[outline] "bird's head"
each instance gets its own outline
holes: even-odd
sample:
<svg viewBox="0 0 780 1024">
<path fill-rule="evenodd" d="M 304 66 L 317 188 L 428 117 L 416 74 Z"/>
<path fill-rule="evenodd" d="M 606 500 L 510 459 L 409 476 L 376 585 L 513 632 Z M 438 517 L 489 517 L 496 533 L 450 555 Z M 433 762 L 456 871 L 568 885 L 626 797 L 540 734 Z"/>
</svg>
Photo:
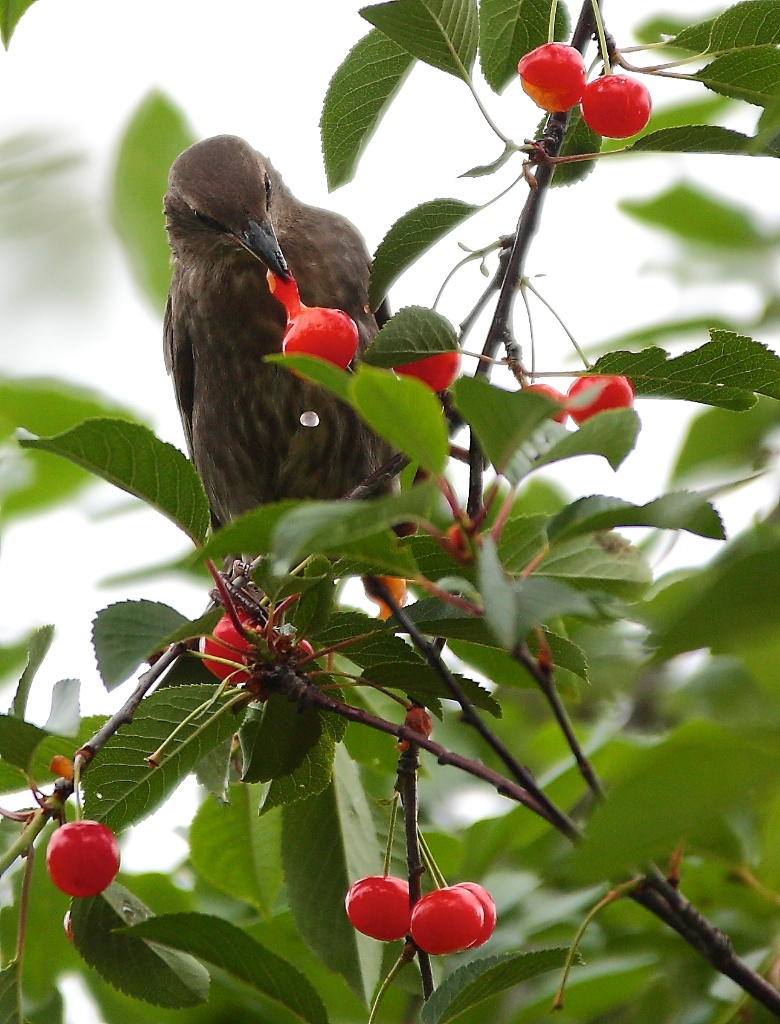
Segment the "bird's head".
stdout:
<svg viewBox="0 0 780 1024">
<path fill-rule="evenodd" d="M 238 137 L 223 134 L 195 144 L 181 154 L 172 165 L 164 205 L 169 243 L 175 255 L 180 258 L 187 253 L 204 254 L 226 246 L 245 250 L 285 281 L 290 275 L 273 228 L 274 205 L 285 186 L 269 161 Z"/>
</svg>

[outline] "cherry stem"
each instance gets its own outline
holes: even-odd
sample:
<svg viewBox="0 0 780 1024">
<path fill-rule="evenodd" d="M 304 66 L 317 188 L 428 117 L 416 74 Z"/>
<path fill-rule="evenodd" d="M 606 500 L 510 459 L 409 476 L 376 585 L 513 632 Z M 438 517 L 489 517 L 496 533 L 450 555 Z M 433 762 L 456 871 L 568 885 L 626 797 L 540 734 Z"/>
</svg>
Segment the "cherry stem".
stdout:
<svg viewBox="0 0 780 1024">
<path fill-rule="evenodd" d="M 158 769 L 162 764 L 162 754 L 180 732 L 202 715 L 219 700 L 226 687 L 224 680 L 214 695 L 191 712 L 177 725 L 158 748 L 145 759 L 152 769 Z M 228 699 L 215 713 L 207 724 L 209 724 L 240 701 L 245 699 L 245 693 L 240 690 Z M 202 727 L 198 727 L 189 739 L 201 731 Z"/>
<path fill-rule="evenodd" d="M 426 869 L 431 875 L 435 883 L 437 889 L 446 888 L 447 884 L 446 879 L 438 867 L 431 851 L 423 835 L 418 828 L 418 839 L 423 859 L 425 863 Z"/>
<path fill-rule="evenodd" d="M 227 614 L 231 622 L 241 636 L 247 638 L 247 634 L 244 627 L 239 618 L 236 610 L 235 603 L 226 586 L 223 577 L 211 559 L 205 559 L 206 566 L 214 581 L 226 614 Z"/>
<path fill-rule="evenodd" d="M 73 772 L 73 778 L 72 782 L 75 801 L 75 821 L 81 821 L 83 816 L 83 811 L 81 799 L 81 793 L 80 780 L 83 763 L 82 759 L 77 757 L 74 761 Z"/>
<path fill-rule="evenodd" d="M 29 901 L 34 863 L 35 849 L 31 844 L 26 853 L 26 860 L 19 899 L 19 911 L 15 957 L 19 981 L 21 986 L 22 970 L 25 946 L 26 930 L 28 918 Z"/>
<path fill-rule="evenodd" d="M 555 36 L 555 23 L 557 12 L 557 8 L 558 4 L 557 0 L 552 1 L 548 26 L 548 35 L 547 39 L 548 43 L 554 42 Z"/>
<path fill-rule="evenodd" d="M 599 41 L 599 46 L 604 66 L 604 71 L 607 76 L 612 73 L 603 21 L 598 0 L 592 0 L 593 13 Z"/>
<path fill-rule="evenodd" d="M 531 282 L 529 278 L 523 278 L 521 285 L 523 288 L 529 290 L 549 311 L 567 336 L 586 368 L 590 369 L 592 365 L 581 347 L 574 336 L 555 309 L 544 297 Z"/>
<path fill-rule="evenodd" d="M 397 818 L 398 804 L 400 796 L 399 792 L 396 790 L 393 795 L 391 803 L 391 810 L 383 869 L 383 875 L 387 876 L 390 872 L 395 829 Z"/>
<path fill-rule="evenodd" d="M 586 915 L 575 935 L 569 948 L 564 966 L 562 979 L 552 1007 L 553 1011 L 562 1009 L 564 1005 L 564 994 L 570 971 L 574 961 L 578 945 L 591 920 L 605 907 L 623 897 L 636 888 L 640 883 L 640 879 L 634 878 L 609 891 Z"/>
<path fill-rule="evenodd" d="M 377 1014 L 381 1003 L 390 985 L 396 976 L 404 966 L 410 962 L 414 954 L 414 947 L 409 944 L 411 948 L 411 952 L 407 953 L 406 947 L 394 964 L 381 984 L 373 1002 L 367 1024 L 375 1024 Z"/>
</svg>

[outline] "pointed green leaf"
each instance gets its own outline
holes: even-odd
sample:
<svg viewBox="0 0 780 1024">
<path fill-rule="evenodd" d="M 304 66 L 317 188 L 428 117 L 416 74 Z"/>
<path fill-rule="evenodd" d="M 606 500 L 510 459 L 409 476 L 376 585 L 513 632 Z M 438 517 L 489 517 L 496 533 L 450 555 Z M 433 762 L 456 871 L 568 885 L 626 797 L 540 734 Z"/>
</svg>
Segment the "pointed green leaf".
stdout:
<svg viewBox="0 0 780 1024">
<path fill-rule="evenodd" d="M 766 151 L 757 139 L 734 130 L 715 125 L 692 124 L 678 127 L 663 128 L 643 135 L 627 148 L 632 152 L 667 152 L 721 154 L 759 154 Z M 769 151 L 771 155 L 778 156 L 775 152 Z M 721 238 L 719 229 L 717 233 Z"/>
<path fill-rule="evenodd" d="M 711 504 L 700 495 L 690 492 L 676 492 L 659 497 L 641 507 L 617 498 L 595 495 L 581 498 L 571 504 L 551 519 L 547 526 L 547 536 L 551 542 L 579 534 L 628 526 L 651 527 L 661 529 L 683 530 L 714 539 L 726 539 L 720 517 Z"/>
<path fill-rule="evenodd" d="M 338 746 L 336 758 L 336 770 L 331 784 L 319 795 L 284 809 L 282 829 L 282 857 L 290 909 L 303 939 L 329 969 L 342 975 L 355 993 L 368 1004 L 378 979 L 381 963 L 381 946 L 354 930 L 346 918 L 343 901 L 349 885 L 359 878 L 381 871 L 382 857 L 369 807 L 357 769 L 342 746 Z"/>
<path fill-rule="evenodd" d="M 109 741 L 84 778 L 86 816 L 102 821 L 117 832 L 147 816 L 155 809 L 207 753 L 234 733 L 238 723 L 227 707 L 225 695 L 217 703 L 207 706 L 216 693 L 213 685 L 169 687 L 155 692 L 143 700 L 131 723 L 124 725 Z M 180 724 L 181 728 L 164 752 L 160 768 L 149 768 L 145 762 Z M 184 720 L 192 715 L 191 719 L 183 725 Z"/>
<path fill-rule="evenodd" d="M 262 805 L 261 814 L 265 815 L 274 808 L 304 800 L 322 793 L 331 784 L 335 754 L 338 743 L 344 738 L 347 722 L 337 715 L 323 713 L 321 717 L 322 730 L 317 743 L 308 750 L 300 766 L 290 774 L 274 779 L 271 783 Z M 340 690 L 330 691 L 336 699 L 341 699 Z"/>
<path fill-rule="evenodd" d="M 483 597 L 485 620 L 501 646 L 508 650 L 513 649 L 521 637 L 518 633 L 512 585 L 499 561 L 495 545 L 491 538 L 486 536 L 483 540 L 478 555 L 478 578 L 480 591 Z"/>
<path fill-rule="evenodd" d="M 260 708 L 250 708 L 239 731 L 243 763 L 242 781 L 248 783 L 265 782 L 291 774 L 301 765 L 310 749 L 319 741 L 322 731 L 322 713 L 312 707 L 298 708 L 283 696 L 272 694 Z"/>
<path fill-rule="evenodd" d="M 342 546 L 364 537 L 370 537 L 402 521 L 426 519 L 438 492 L 432 480 L 403 492 L 386 497 L 359 501 L 310 502 L 299 505 L 280 520 L 273 533 L 272 548 L 276 560 L 275 571 L 282 574 L 303 557 L 313 553 L 339 554 Z"/>
<path fill-rule="evenodd" d="M 319 357 L 296 353 L 292 354 L 274 353 L 265 357 L 265 361 L 282 365 L 306 378 L 319 384 L 347 403 L 349 402 L 349 390 L 352 374 Z"/>
<path fill-rule="evenodd" d="M 637 395 L 680 399 L 737 410 L 751 408 L 755 403 L 753 391 L 780 399 L 780 358 L 766 346 L 749 338 L 728 331 L 712 330 L 711 341 L 694 350 L 673 358 L 663 349 L 652 347 L 638 353 L 616 352 L 601 357 L 592 369 L 594 373 L 626 375 L 630 377 Z"/>
<path fill-rule="evenodd" d="M 81 720 L 79 695 L 80 691 L 80 681 L 76 679 L 66 679 L 55 682 L 52 693 L 50 714 L 43 728 L 49 733 L 64 737 L 73 737 L 77 734 Z"/>
<path fill-rule="evenodd" d="M 535 570 L 534 577 L 559 580 L 586 590 L 602 590 L 629 599 L 639 598 L 653 582 L 652 570 L 644 553 L 619 534 L 607 531 L 568 539 L 555 544 L 549 553 Z"/>
<path fill-rule="evenodd" d="M 369 302 L 373 310 L 378 308 L 392 284 L 437 242 L 457 226 L 478 211 L 480 207 L 455 199 L 436 199 L 424 203 L 403 214 L 390 228 L 375 252 L 372 265 L 369 292 Z"/>
<path fill-rule="evenodd" d="M 477 165 L 462 173 L 459 177 L 464 178 L 470 178 L 486 176 L 494 173 L 502 167 L 503 167 L 516 151 L 511 145 L 507 145 L 501 154 L 494 160 L 486 164 Z"/>
<path fill-rule="evenodd" d="M 522 664 L 501 649 L 467 641 L 454 640 L 449 643 L 450 648 L 455 655 L 466 663 L 475 667 L 490 681 L 500 686 L 519 687 L 535 687 L 536 683 Z M 552 654 L 555 667 L 564 669 L 578 676 L 587 683 L 589 679 L 587 657 L 582 649 L 566 638 L 545 630 L 545 640 Z M 539 651 L 538 639 L 532 632 L 526 640 L 533 654 Z"/>
<path fill-rule="evenodd" d="M 5 968 L 0 971 L 0 1024 L 25 1024 L 21 1014 L 21 1004 L 20 975 L 18 963 L 14 959 Z"/>
<path fill-rule="evenodd" d="M 190 858 L 195 871 L 219 891 L 257 907 L 267 920 L 271 917 L 273 905 L 282 881 L 279 848 L 281 820 L 278 814 L 258 815 L 259 787 L 235 784 L 231 787 L 229 803 L 222 804 L 212 799 L 205 800 L 198 809 L 189 831 Z"/>
<path fill-rule="evenodd" d="M 387 689 L 399 691 L 430 708 L 436 713 L 436 705 L 443 699 L 454 699 L 438 673 L 427 664 L 421 661 L 417 664 L 379 663 L 364 671 L 363 676 L 371 682 Z M 491 693 L 486 690 L 473 680 L 458 673 L 452 673 L 473 706 L 487 711 L 496 718 L 501 718 L 501 707 Z"/>
<path fill-rule="evenodd" d="M 146 502 L 171 520 L 197 544 L 201 544 L 207 532 L 210 516 L 207 499 L 202 484 L 192 463 L 175 447 L 160 440 L 146 427 L 119 419 L 98 418 L 88 420 L 65 432 L 46 438 L 25 437 L 18 440 L 22 447 L 50 452 L 65 458 Z"/>
<path fill-rule="evenodd" d="M 448 976 L 439 986 L 424 1006 L 420 1015 L 421 1024 L 444 1024 L 485 1000 L 540 974 L 563 967 L 568 951 L 565 946 L 517 953 L 513 952 L 471 961 Z M 582 962 L 578 956 L 575 962 Z"/>
<path fill-rule="evenodd" d="M 551 4 L 550 0 L 481 0 L 479 7 L 479 45 L 481 69 L 486 80 L 493 90 L 500 93 L 517 75 L 517 65 L 521 57 L 531 50 L 547 42 Z M 568 39 L 570 26 L 568 12 L 561 2 L 556 9 L 555 40 Z"/>
<path fill-rule="evenodd" d="M 163 640 L 187 621 L 183 615 L 167 605 L 157 602 L 142 600 L 119 602 L 102 609 L 92 623 L 92 640 L 99 671 L 106 687 L 110 691 L 130 677 L 136 669 L 154 653 L 161 650 Z"/>
<path fill-rule="evenodd" d="M 672 472 L 671 481 L 676 482 L 698 476 L 733 476 L 760 470 L 774 458 L 768 443 L 768 435 L 780 426 L 780 406 L 776 401 L 761 397 L 753 408 L 745 412 L 736 412 L 714 408 L 704 410 L 691 423 Z"/>
<path fill-rule="evenodd" d="M 157 311 L 162 312 L 165 306 L 171 275 L 171 257 L 166 238 L 164 220 L 161 214 L 170 166 L 178 155 L 196 140 L 184 116 L 168 97 L 159 91 L 152 91 L 140 104 L 126 128 L 118 150 L 113 183 L 113 218 L 132 270 L 141 289 Z"/>
<path fill-rule="evenodd" d="M 48 734 L 43 730 L 14 716 L 0 715 L 0 758 L 8 764 L 26 770 L 35 750 Z"/>
<path fill-rule="evenodd" d="M 439 69 L 467 80 L 476 56 L 478 32 L 477 13 L 475 0 L 392 0 L 360 9 L 361 16 L 406 50 L 409 54 Z"/>
<path fill-rule="evenodd" d="M 154 1005 L 173 1009 L 194 1006 L 204 1003 L 208 997 L 209 973 L 191 956 L 140 938 L 130 937 L 126 926 L 152 918 L 150 909 L 122 886 L 115 883 L 99 895 L 91 898 L 74 900 L 71 907 L 71 920 L 75 946 L 85 961 L 113 986 L 128 995 Z"/>
<path fill-rule="evenodd" d="M 409 306 L 401 309 L 384 325 L 363 355 L 362 363 L 376 367 L 391 368 L 413 362 L 431 355 L 458 349 L 457 335 L 451 323 L 434 310 L 418 306 Z"/>
<path fill-rule="evenodd" d="M 638 415 L 631 409 L 619 409 L 602 412 L 581 424 L 577 431 L 565 432 L 559 440 L 552 436 L 550 443 L 528 465 L 527 471 L 549 465 L 555 462 L 585 454 L 601 455 L 616 471 L 633 449 L 641 426 Z M 517 459 L 520 476 L 524 475 Z"/>
<path fill-rule="evenodd" d="M 35 0 L 0 0 L 0 39 L 7 51 L 14 31 L 23 14 L 31 7 Z"/>
<path fill-rule="evenodd" d="M 351 391 L 355 407 L 367 424 L 378 434 L 435 477 L 439 476 L 445 468 L 449 452 L 449 440 L 447 427 L 441 402 L 427 385 L 412 377 L 399 377 L 389 372 L 361 366 L 353 382 Z"/>
<path fill-rule="evenodd" d="M 321 137 L 328 187 L 331 191 L 352 180 L 359 158 L 415 61 L 410 54 L 378 29 L 374 29 L 354 46 L 333 76 L 327 89 L 320 121 Z"/>
<path fill-rule="evenodd" d="M 514 457 L 521 445 L 530 440 L 537 428 L 559 408 L 557 404 L 542 396 L 528 391 L 508 392 L 477 378 L 462 378 L 456 381 L 451 390 L 456 406 L 475 432 L 485 453 L 498 472 L 505 473 L 512 483 L 517 479 L 513 463 Z"/>
<path fill-rule="evenodd" d="M 35 676 L 51 646 L 54 636 L 54 625 L 46 625 L 40 627 L 30 636 L 27 648 L 28 652 L 26 665 L 16 689 L 11 708 L 11 713 L 15 717 L 23 719 L 25 715 L 31 685 Z"/>
<path fill-rule="evenodd" d="M 698 52 L 709 51 L 713 52 L 780 42 L 780 3 L 776 0 L 742 0 L 715 18 L 711 18 L 682 30 L 675 38 L 674 45 Z"/>
<path fill-rule="evenodd" d="M 289 963 L 261 945 L 244 931 L 227 921 L 211 915 L 192 913 L 183 913 L 151 918 L 137 925 L 127 934 L 145 939 L 166 949 L 176 949 L 205 960 L 255 989 L 264 996 L 279 1004 L 299 1019 L 310 1024 L 328 1024 L 327 1012 L 318 994 L 305 976 Z"/>
<path fill-rule="evenodd" d="M 759 106 L 768 106 L 776 101 L 780 92 L 780 54 L 775 45 L 761 45 L 728 52 L 714 60 L 695 74 L 695 78 L 712 91 Z"/>
</svg>

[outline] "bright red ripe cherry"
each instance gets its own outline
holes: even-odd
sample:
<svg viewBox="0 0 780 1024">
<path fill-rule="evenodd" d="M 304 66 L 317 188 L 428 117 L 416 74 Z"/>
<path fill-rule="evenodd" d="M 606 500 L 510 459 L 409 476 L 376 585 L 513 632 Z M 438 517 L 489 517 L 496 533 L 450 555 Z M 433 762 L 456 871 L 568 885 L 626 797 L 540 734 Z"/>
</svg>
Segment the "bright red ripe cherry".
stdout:
<svg viewBox="0 0 780 1024">
<path fill-rule="evenodd" d="M 463 888 L 468 890 L 478 899 L 482 906 L 484 915 L 484 921 L 482 930 L 477 938 L 469 948 L 481 946 L 492 934 L 495 928 L 497 917 L 495 903 L 486 889 L 482 885 L 472 882 L 457 883 L 453 888 Z"/>
<path fill-rule="evenodd" d="M 461 359 L 459 351 L 452 350 L 427 357 L 414 362 L 394 367 L 394 371 L 399 375 L 414 377 L 420 380 L 434 391 L 439 392 L 444 390 L 452 384 L 458 374 Z"/>
<path fill-rule="evenodd" d="M 587 85 L 581 99 L 582 116 L 586 124 L 595 132 L 604 137 L 620 139 L 630 137 L 643 129 L 649 121 L 652 105 L 650 94 L 644 85 L 636 79 L 616 74 L 611 74 L 600 77 Z"/>
<path fill-rule="evenodd" d="M 411 913 L 409 903 L 408 881 L 391 876 L 367 876 L 355 882 L 348 890 L 345 900 L 345 908 L 350 923 L 360 932 L 381 941 L 392 941 L 405 937 L 409 930 Z"/>
<path fill-rule="evenodd" d="M 575 407 L 569 406 L 569 414 L 578 425 L 606 410 L 632 407 L 634 398 L 634 391 L 630 380 L 623 376 L 606 376 L 592 375 L 577 378 L 568 389 L 567 398 L 569 402 L 590 392 L 591 396 L 589 403 Z"/>
<path fill-rule="evenodd" d="M 446 954 L 461 951 L 468 948 L 477 942 L 484 929 L 484 911 L 482 903 L 475 894 L 462 886 L 452 886 L 433 891 L 420 899 L 412 909 L 411 926 L 412 937 L 419 948 L 431 954 Z"/>
<path fill-rule="evenodd" d="M 550 417 L 556 422 L 563 424 L 567 420 L 569 413 L 564 407 L 566 401 L 566 397 L 554 388 L 548 385 L 541 383 L 534 383 L 527 386 L 523 389 L 527 392 L 535 393 L 556 402 L 562 407 L 560 412 Z"/>
<path fill-rule="evenodd" d="M 581 99 L 586 85 L 586 71 L 582 55 L 573 47 L 563 43 L 551 42 L 538 47 L 525 55 L 517 65 L 523 89 L 538 106 L 549 112 L 560 112 L 568 110 Z"/>
<path fill-rule="evenodd" d="M 102 892 L 114 879 L 119 869 L 120 859 L 119 848 L 115 835 L 107 826 L 92 820 L 65 823 L 54 832 L 47 847 L 46 864 L 49 875 L 55 886 L 68 895 L 75 897 L 90 897 Z"/>
<path fill-rule="evenodd" d="M 303 307 L 300 312 L 290 320 L 283 341 L 283 351 L 287 354 L 304 354 L 319 357 L 345 370 L 354 357 L 358 347 L 359 337 L 356 323 L 342 310 L 320 307 Z"/>
<path fill-rule="evenodd" d="M 219 679 L 224 680 L 230 676 L 230 683 L 243 684 L 249 679 L 250 673 L 236 669 L 230 665 L 210 659 L 220 658 L 230 662 L 247 664 L 247 656 L 244 652 L 252 650 L 246 638 L 239 633 L 229 616 L 225 614 L 212 631 L 214 638 L 207 636 L 201 638 L 199 644 L 199 652 L 204 656 L 204 666 Z"/>
</svg>

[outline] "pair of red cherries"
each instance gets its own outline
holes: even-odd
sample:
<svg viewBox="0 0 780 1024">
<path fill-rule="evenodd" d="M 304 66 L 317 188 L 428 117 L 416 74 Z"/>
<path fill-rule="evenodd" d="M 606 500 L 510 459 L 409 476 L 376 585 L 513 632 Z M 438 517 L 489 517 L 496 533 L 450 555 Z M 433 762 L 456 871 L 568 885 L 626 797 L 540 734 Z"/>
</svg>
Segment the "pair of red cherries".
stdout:
<svg viewBox="0 0 780 1024">
<path fill-rule="evenodd" d="M 490 895 L 484 887 L 472 882 L 464 882 L 431 891 L 410 908 L 408 884 L 406 880 L 387 875 L 363 877 L 350 887 L 345 898 L 346 915 L 356 930 L 380 941 L 392 941 L 404 938 L 409 934 L 420 949 L 430 954 L 449 954 L 482 945 L 492 935 L 496 922 L 496 907 Z"/>
</svg>

